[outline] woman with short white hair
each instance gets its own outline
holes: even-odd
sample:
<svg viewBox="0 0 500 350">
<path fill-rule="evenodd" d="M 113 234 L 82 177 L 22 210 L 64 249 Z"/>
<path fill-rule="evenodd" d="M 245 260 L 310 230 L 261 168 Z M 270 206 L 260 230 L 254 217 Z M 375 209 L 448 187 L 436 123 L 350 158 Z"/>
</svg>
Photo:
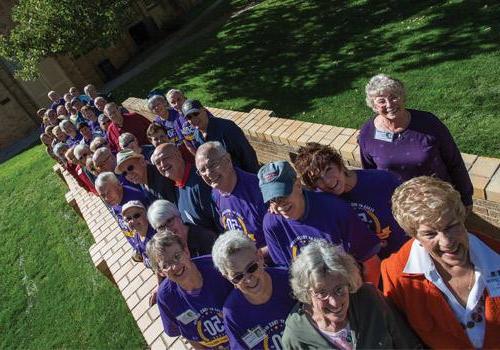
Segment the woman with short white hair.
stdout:
<svg viewBox="0 0 500 350">
<path fill-rule="evenodd" d="M 262 252 L 258 250 L 254 241 L 240 231 L 233 230 L 222 234 L 216 241 L 212 250 L 212 257 L 215 265 L 225 278 L 231 282 L 235 288 L 227 298 L 223 309 L 225 329 L 228 336 L 231 349 L 258 349 L 267 348 L 282 349 L 282 343 L 281 339 L 285 325 L 285 320 L 296 301 L 291 296 L 287 269 L 275 267 L 271 268 L 265 267 Z"/>
<path fill-rule="evenodd" d="M 374 349 L 403 348 L 418 348 L 420 343 L 403 321 L 388 305 L 377 289 L 372 284 L 363 284 L 356 261 L 341 248 L 329 243 L 316 241 L 311 243 L 301 250 L 301 254 L 293 262 L 290 272 L 290 281 L 294 296 L 300 301 L 287 318 L 283 341 L 284 349 L 326 349 L 330 348 L 341 349 L 367 348 Z"/>
</svg>

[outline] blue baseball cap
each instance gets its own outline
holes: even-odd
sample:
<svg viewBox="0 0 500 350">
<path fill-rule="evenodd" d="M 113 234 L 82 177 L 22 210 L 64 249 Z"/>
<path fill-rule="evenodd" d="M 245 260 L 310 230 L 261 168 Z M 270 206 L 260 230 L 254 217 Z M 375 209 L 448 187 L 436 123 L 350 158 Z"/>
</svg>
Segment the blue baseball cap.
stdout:
<svg viewBox="0 0 500 350">
<path fill-rule="evenodd" d="M 277 161 L 275 162 L 271 162 L 261 167 L 258 173 L 259 186 L 263 196 L 264 202 L 268 202 L 274 198 L 287 196 L 291 194 L 297 175 L 290 163 L 286 161 Z"/>
</svg>

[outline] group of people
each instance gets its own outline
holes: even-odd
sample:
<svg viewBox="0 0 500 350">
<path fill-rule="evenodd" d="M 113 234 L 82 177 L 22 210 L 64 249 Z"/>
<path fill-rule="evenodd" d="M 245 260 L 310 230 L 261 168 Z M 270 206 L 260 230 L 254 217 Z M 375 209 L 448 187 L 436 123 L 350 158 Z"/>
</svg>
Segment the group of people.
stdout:
<svg viewBox="0 0 500 350">
<path fill-rule="evenodd" d="M 74 87 L 62 98 L 53 91 L 48 94 L 52 104 L 38 113 L 43 122 L 41 139 L 49 154 L 70 172 L 83 188 L 101 197 L 117 221 L 134 252 L 132 259 L 153 269 L 159 283 L 149 302 L 158 305 L 165 332 L 170 336 L 182 336 L 198 349 L 272 349 L 435 348 L 494 348 L 500 345 L 500 242 L 491 237 L 466 231 L 465 220 L 472 209 L 472 185 L 458 148 L 445 125 L 434 114 L 405 108 L 406 97 L 403 83 L 382 73 L 373 77 L 366 86 L 366 102 L 375 115 L 362 126 L 359 141 L 363 169 L 348 169 L 336 149 L 313 142 L 299 148 L 292 162 L 282 160 L 259 165 L 256 153 L 240 128 L 230 120 L 215 117 L 198 100 L 187 99 L 180 90 L 149 94 L 148 107 L 156 116 L 153 122 L 99 96 L 92 84 L 85 87 L 83 96 Z"/>
</svg>

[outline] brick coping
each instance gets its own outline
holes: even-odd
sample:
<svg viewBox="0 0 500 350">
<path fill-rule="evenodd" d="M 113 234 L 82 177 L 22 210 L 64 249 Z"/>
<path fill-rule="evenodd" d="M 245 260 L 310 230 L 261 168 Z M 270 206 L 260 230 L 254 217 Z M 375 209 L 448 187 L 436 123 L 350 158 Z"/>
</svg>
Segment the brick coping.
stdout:
<svg viewBox="0 0 500 350">
<path fill-rule="evenodd" d="M 213 115 L 234 121 L 243 130 L 247 137 L 251 140 L 276 144 L 288 147 L 292 150 L 309 142 L 316 142 L 331 146 L 341 153 L 345 161 L 353 167 L 361 167 L 361 160 L 357 141 L 359 130 L 350 128 L 346 128 L 276 117 L 274 112 L 269 110 L 253 109 L 247 113 L 243 112 L 206 107 Z M 474 190 L 473 199 L 485 200 L 500 204 L 500 159 L 469 154 L 461 153 L 471 179 Z M 147 107 L 147 100 L 131 97 L 123 102 L 123 106 L 129 110 L 143 115 L 153 121 L 154 116 Z"/>
</svg>

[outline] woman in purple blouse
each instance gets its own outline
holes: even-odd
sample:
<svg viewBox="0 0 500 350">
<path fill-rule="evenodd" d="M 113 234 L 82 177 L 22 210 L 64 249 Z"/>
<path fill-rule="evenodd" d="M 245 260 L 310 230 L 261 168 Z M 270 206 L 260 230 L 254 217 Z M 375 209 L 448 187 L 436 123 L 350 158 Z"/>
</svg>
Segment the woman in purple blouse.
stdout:
<svg viewBox="0 0 500 350">
<path fill-rule="evenodd" d="M 446 126 L 432 113 L 405 108 L 406 94 L 403 83 L 384 74 L 380 74 L 371 78 L 366 87 L 366 103 L 375 112 L 375 116 L 362 126 L 359 137 L 362 165 L 364 169 L 378 169 L 387 170 L 393 173 L 403 182 L 415 177 L 425 175 L 437 177 L 452 184 L 460 193 L 463 204 L 471 210 L 473 187 L 459 150 Z"/>
</svg>

